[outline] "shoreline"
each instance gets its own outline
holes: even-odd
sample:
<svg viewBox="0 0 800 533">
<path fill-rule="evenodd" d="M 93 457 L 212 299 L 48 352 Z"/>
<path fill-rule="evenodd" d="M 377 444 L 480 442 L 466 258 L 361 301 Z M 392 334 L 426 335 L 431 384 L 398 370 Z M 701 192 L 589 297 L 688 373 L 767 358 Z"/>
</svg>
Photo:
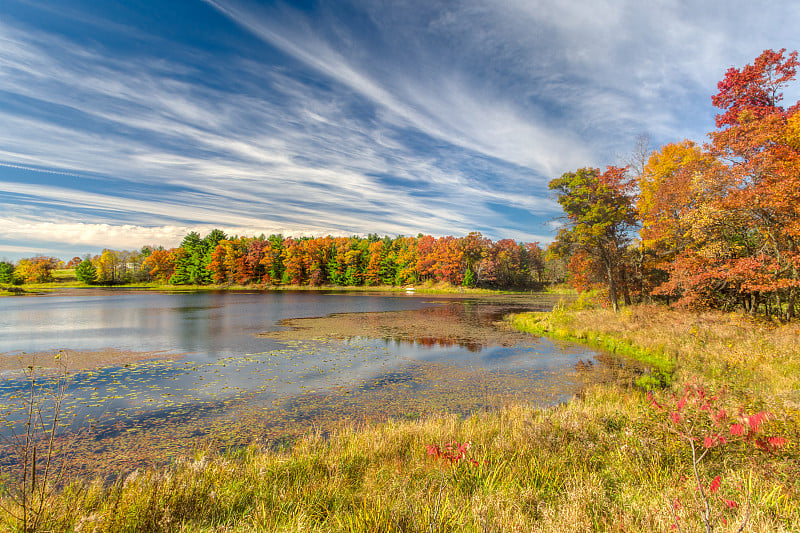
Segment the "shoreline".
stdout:
<svg viewBox="0 0 800 533">
<path fill-rule="evenodd" d="M 170 293 L 211 291 L 250 292 L 279 292 L 286 291 L 376 293 L 393 293 L 409 295 L 440 295 L 463 296 L 490 295 L 516 295 L 549 294 L 568 297 L 573 292 L 560 290 L 529 291 L 501 290 L 478 288 L 471 288 L 439 283 L 434 285 L 396 286 L 377 285 L 373 286 L 349 286 L 327 285 L 320 286 L 304 285 L 268 285 L 270 286 L 217 284 L 203 285 L 177 285 L 146 283 L 137 283 L 105 286 L 97 285 L 86 285 L 75 282 L 54 282 L 50 283 L 0 287 L 0 298 L 18 296 L 35 296 L 104 294 L 110 291 L 149 291 Z"/>
</svg>

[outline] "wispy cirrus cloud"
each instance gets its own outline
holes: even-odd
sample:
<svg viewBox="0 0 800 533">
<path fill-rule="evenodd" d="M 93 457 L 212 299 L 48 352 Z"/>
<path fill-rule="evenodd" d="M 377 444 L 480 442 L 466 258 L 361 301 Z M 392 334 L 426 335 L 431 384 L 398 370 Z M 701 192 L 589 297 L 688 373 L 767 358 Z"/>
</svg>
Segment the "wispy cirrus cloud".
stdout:
<svg viewBox="0 0 800 533">
<path fill-rule="evenodd" d="M 121 72 L 113 76 L 115 83 L 94 84 L 78 74 L 84 68 L 61 68 L 54 79 L 61 90 L 41 86 L 27 95 L 104 121 L 113 132 L 104 136 L 36 117 L 2 113 L 7 128 L 0 135 L 4 149 L 0 153 L 7 167 L 22 167 L 50 173 L 59 168 L 64 175 L 79 176 L 84 175 L 113 176 L 129 186 L 147 184 L 176 186 L 184 190 L 146 204 L 129 197 L 98 199 L 90 191 L 50 190 L 30 183 L 6 186 L 18 194 L 25 192 L 52 206 L 57 203 L 118 212 L 139 212 L 187 220 L 208 220 L 222 224 L 245 218 L 244 214 L 262 210 L 264 218 L 250 217 L 249 223 L 267 225 L 276 219 L 320 219 L 315 229 L 323 231 L 365 226 L 365 220 L 337 214 L 340 206 L 361 210 L 369 223 L 369 212 L 376 203 L 400 213 L 404 196 L 411 209 L 416 202 L 403 192 L 390 191 L 371 182 L 364 173 L 385 173 L 389 166 L 382 155 L 376 153 L 360 125 L 340 115 L 335 106 L 315 106 L 312 117 L 318 117 L 316 131 L 310 131 L 308 118 L 301 127 L 291 127 L 295 117 L 278 106 L 247 95 L 212 94 L 197 96 L 180 84 L 160 83 L 149 70 Z M 30 72 L 49 68 L 43 53 L 18 54 L 21 63 L 28 57 L 37 57 L 37 66 L 26 62 Z M 443 229 L 453 225 L 443 210 L 423 214 L 429 223 L 441 219 Z M 396 231 L 398 224 L 385 225 L 384 231 Z M 214 114 L 205 110 L 224 101 Z M 250 119 L 243 124 L 237 120 L 246 113 Z M 373 218 L 385 220 L 385 213 L 376 213 Z M 179 210 L 174 204 L 184 204 L 189 207 Z M 118 134 L 120 127 L 131 133 Z M 310 116 L 311 110 L 305 109 L 300 112 Z M 124 113 L 118 109 L 140 111 Z M 396 153 L 394 158 L 410 156 Z M 424 162 L 408 166 L 419 168 Z M 19 86 L 31 80 L 19 80 Z"/>
<path fill-rule="evenodd" d="M 388 56 L 370 57 L 365 46 L 350 46 L 361 62 L 348 57 L 337 50 L 347 48 L 340 42 L 327 42 L 315 28 L 310 26 L 289 8 L 279 9 L 279 17 L 252 4 L 223 0 L 205 0 L 210 4 L 254 34 L 311 68 L 329 77 L 375 104 L 383 114 L 382 118 L 400 126 L 412 127 L 444 142 L 515 164 L 531 168 L 546 175 L 590 156 L 571 132 L 554 124 L 546 125 L 536 120 L 537 111 L 533 102 L 517 102 L 504 98 L 499 91 L 484 93 L 474 85 L 474 79 L 464 77 L 444 64 L 432 60 L 437 52 L 432 49 L 419 58 L 420 64 L 414 66 L 418 71 L 409 76 L 409 66 L 402 57 L 394 63 L 396 49 L 390 46 L 381 50 L 389 53 L 388 69 L 383 60 Z M 412 48 L 420 41 L 412 35 L 402 34 L 394 38 L 393 45 Z M 348 41 L 358 36 L 346 35 L 341 40 Z"/>
<path fill-rule="evenodd" d="M 240 197 L 256 193 L 270 185 L 278 185 L 276 208 L 282 199 L 309 197 L 309 185 L 328 186 L 324 198 L 331 198 L 331 189 L 341 189 L 341 200 L 358 203 L 359 197 L 395 204 L 405 196 L 369 180 L 368 174 L 392 172 L 402 175 L 417 170 L 431 186 L 469 186 L 459 175 L 431 164 L 432 157 L 415 155 L 398 141 L 394 131 L 345 116 L 342 108 L 350 102 L 322 102 L 308 87 L 288 84 L 276 74 L 275 89 L 290 103 L 278 105 L 250 94 L 220 93 L 209 89 L 195 90 L 187 84 L 171 82 L 143 66 L 127 65 L 125 71 L 114 72 L 107 64 L 97 68 L 98 74 L 87 76 L 92 64 L 106 59 L 75 51 L 55 59 L 38 50 L 19 47 L 18 72 L 50 72 L 47 87 L 25 78 L 10 81 L 2 88 L 12 91 L 23 85 L 33 87 L 25 96 L 86 115 L 105 124 L 111 132 L 102 136 L 93 131 L 84 131 L 43 118 L 5 113 L 3 118 L 9 126 L 2 144 L 10 148 L 0 154 L 9 165 L 33 165 L 61 169 L 68 173 L 92 173 L 124 180 L 167 181 L 176 185 L 190 185 L 201 192 Z"/>
</svg>

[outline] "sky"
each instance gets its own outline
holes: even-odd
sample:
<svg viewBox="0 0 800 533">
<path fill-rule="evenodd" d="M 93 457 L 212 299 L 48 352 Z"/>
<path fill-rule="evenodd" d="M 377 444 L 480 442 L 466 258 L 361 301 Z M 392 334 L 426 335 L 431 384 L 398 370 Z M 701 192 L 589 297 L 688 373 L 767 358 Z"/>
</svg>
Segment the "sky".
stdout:
<svg viewBox="0 0 800 533">
<path fill-rule="evenodd" d="M 795 1 L 566 0 L 343 0 L 280 2 L 245 0 L 1 0 L 0 5 L 0 257 L 10 260 L 48 254 L 67 259 L 108 248 L 133 250 L 146 245 L 177 246 L 185 234 L 220 228 L 230 235 L 342 236 L 355 235 L 463 235 L 476 230 L 491 238 L 546 243 L 553 239 L 560 210 L 546 183 L 570 170 L 624 163 L 643 133 L 654 147 L 688 138 L 703 143 L 715 124 L 711 97 L 728 67 L 746 65 L 765 49 L 800 49 L 800 3 Z M 795 85 L 785 92 L 787 101 L 800 98 Z"/>
</svg>

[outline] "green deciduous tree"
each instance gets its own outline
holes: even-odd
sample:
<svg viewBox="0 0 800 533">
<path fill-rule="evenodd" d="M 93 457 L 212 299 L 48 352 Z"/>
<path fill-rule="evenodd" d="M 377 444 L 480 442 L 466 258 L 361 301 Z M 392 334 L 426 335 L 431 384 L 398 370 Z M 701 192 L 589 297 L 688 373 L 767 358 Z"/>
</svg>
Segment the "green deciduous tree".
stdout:
<svg viewBox="0 0 800 533">
<path fill-rule="evenodd" d="M 558 233 L 557 240 L 560 245 L 578 252 L 597 266 L 595 274 L 603 279 L 607 287 L 609 299 L 614 311 L 618 310 L 618 293 L 621 288 L 628 304 L 629 300 L 626 282 L 625 254 L 627 245 L 631 239 L 631 232 L 637 224 L 632 180 L 627 177 L 625 168 L 609 166 L 604 173 L 595 168 L 585 168 L 566 173 L 549 183 L 549 188 L 557 192 L 558 200 L 566 214 L 566 224 Z"/>
</svg>

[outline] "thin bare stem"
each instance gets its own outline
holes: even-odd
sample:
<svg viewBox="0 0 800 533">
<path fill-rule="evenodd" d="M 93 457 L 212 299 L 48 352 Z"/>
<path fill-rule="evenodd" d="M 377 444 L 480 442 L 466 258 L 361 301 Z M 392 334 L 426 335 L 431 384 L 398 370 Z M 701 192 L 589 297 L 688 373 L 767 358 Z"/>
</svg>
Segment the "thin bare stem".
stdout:
<svg viewBox="0 0 800 533">
<path fill-rule="evenodd" d="M 437 496 L 437 500 L 435 505 L 434 514 L 429 525 L 429 531 L 432 533 L 434 529 L 433 529 L 437 519 L 440 507 L 440 503 L 445 484 L 445 472 L 443 469 L 442 474 L 442 478 L 440 482 L 439 492 Z"/>
<path fill-rule="evenodd" d="M 51 386 L 44 382 L 39 383 L 34 366 L 29 366 L 25 372 L 29 387 L 24 408 L 25 416 L 19 423 L 24 424 L 24 431 L 17 432 L 12 425 L 10 429 L 10 438 L 3 435 L 2 440 L 16 455 L 19 474 L 15 482 L 2 490 L 4 498 L 9 498 L 0 505 L 0 509 L 12 517 L 23 532 L 39 530 L 45 521 L 56 485 L 53 479 L 55 462 L 62 461 L 62 470 L 58 480 L 63 476 L 64 459 L 57 447 L 57 439 L 63 404 L 67 389 L 66 368 L 63 375 L 55 379 Z"/>
<path fill-rule="evenodd" d="M 711 519 L 711 506 L 700 479 L 698 465 L 708 452 L 708 448 L 702 453 L 698 459 L 697 454 L 697 450 L 693 440 L 690 439 L 690 443 L 692 452 L 693 464 L 693 469 L 698 489 L 705 508 L 704 512 L 701 515 L 705 524 L 707 533 L 713 533 L 713 525 Z"/>
<path fill-rule="evenodd" d="M 669 500 L 668 496 L 664 495 L 667 502 L 667 505 L 673 518 L 674 524 L 679 533 L 683 533 L 683 530 L 680 525 L 678 520 L 679 520 L 677 515 L 674 509 L 674 507 Z"/>
<path fill-rule="evenodd" d="M 744 518 L 737 531 L 737 533 L 740 533 L 744 531 L 747 524 L 749 520 L 751 508 L 751 495 L 748 487 L 745 489 L 746 495 L 747 504 Z"/>
</svg>

